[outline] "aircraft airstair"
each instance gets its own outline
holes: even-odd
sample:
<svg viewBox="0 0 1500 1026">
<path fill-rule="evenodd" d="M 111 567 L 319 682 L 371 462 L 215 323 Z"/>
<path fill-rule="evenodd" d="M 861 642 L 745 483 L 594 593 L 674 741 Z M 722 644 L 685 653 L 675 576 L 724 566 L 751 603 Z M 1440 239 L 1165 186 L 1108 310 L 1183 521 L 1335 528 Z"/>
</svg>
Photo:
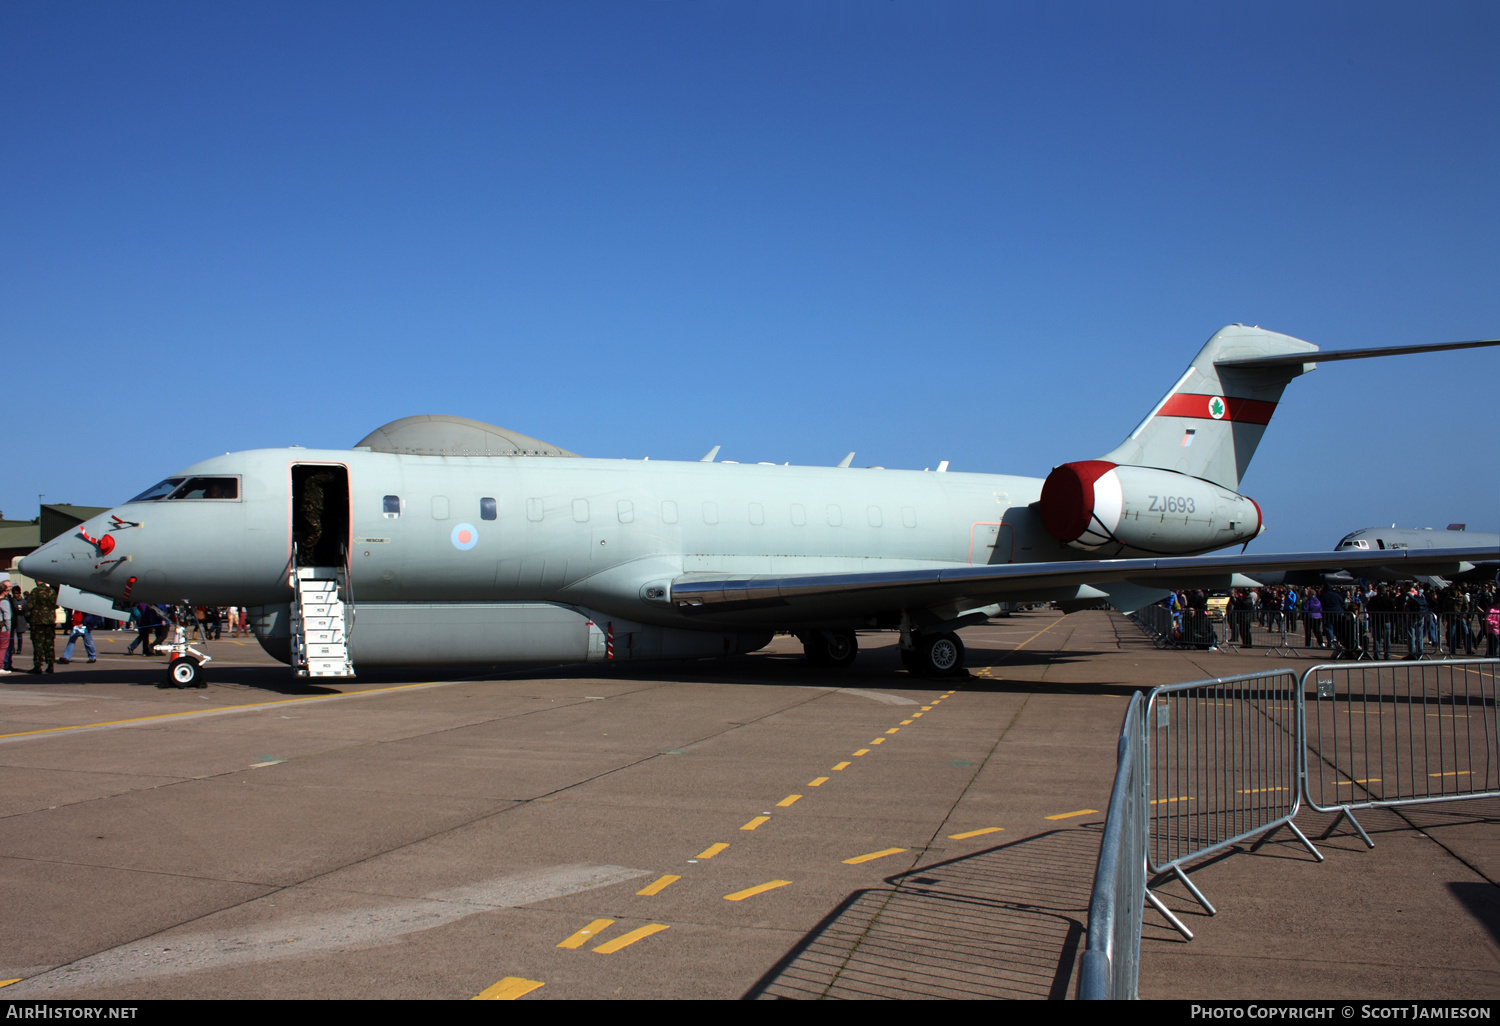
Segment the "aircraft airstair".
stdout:
<svg viewBox="0 0 1500 1026">
<path fill-rule="evenodd" d="M 345 603 L 339 596 L 343 575 L 343 568 L 297 567 L 292 580 L 295 596 L 291 611 L 293 666 L 299 677 L 351 677 L 355 674 L 348 652 L 346 634 Z"/>
</svg>

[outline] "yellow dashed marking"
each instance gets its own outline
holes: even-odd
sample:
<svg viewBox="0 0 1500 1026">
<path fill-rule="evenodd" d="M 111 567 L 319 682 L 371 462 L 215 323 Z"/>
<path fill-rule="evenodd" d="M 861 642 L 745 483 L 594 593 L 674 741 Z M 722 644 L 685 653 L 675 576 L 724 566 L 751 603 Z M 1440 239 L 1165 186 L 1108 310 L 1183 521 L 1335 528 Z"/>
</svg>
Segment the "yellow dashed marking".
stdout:
<svg viewBox="0 0 1500 1026">
<path fill-rule="evenodd" d="M 901 721 L 901 725 L 903 726 L 912 724 L 914 721 L 910 719 Z"/>
<path fill-rule="evenodd" d="M 616 921 L 613 919 L 606 918 L 593 920 L 585 927 L 579 930 L 556 946 L 560 948 L 576 949 L 591 939 L 595 939 L 600 932 Z"/>
<path fill-rule="evenodd" d="M 543 986 L 544 982 L 515 977 L 505 977 L 470 1000 L 515 1000 Z"/>
<path fill-rule="evenodd" d="M 921 709 L 922 712 L 931 711 L 932 706 L 922 706 Z"/>
<path fill-rule="evenodd" d="M 774 880 L 750 888 L 729 894 L 724 896 L 724 900 L 738 902 L 759 894 L 788 885 L 792 881 L 780 880 Z"/>
<path fill-rule="evenodd" d="M 853 753 L 853 757 L 859 757 L 865 755 L 869 753 L 869 749 L 860 749 Z"/>
<path fill-rule="evenodd" d="M 729 843 L 716 843 L 698 854 L 695 858 L 702 859 L 710 859 L 728 848 Z"/>
<path fill-rule="evenodd" d="M 832 771 L 840 771 L 853 764 L 849 762 L 845 761 L 837 764 L 832 767 Z"/>
<path fill-rule="evenodd" d="M 1451 772 L 1430 773 L 1429 776 L 1434 778 L 1463 775 L 1470 775 L 1470 771 L 1449 771 Z"/>
<path fill-rule="evenodd" d="M 807 786 L 812 787 L 818 787 L 827 782 L 830 778 L 824 776 L 816 778 L 809 782 Z"/>
<path fill-rule="evenodd" d="M 639 896 L 653 896 L 659 893 L 667 887 L 682 878 L 678 875 L 667 874 L 659 878 L 655 881 L 636 893 Z"/>
<path fill-rule="evenodd" d="M 753 831 L 761 825 L 769 821 L 770 816 L 757 816 L 742 826 L 739 830 L 746 831 Z M 699 856 L 702 857 L 712 857 L 710 856 Z"/>
<path fill-rule="evenodd" d="M 1197 799 L 1187 796 L 1151 800 L 1150 805 L 1187 801 L 1193 801 Z"/>
<path fill-rule="evenodd" d="M 1084 815 L 1097 814 L 1097 810 L 1087 809 L 1043 817 L 1047 820 L 1052 821 L 1066 819 Z"/>
<path fill-rule="evenodd" d="M 793 794 L 788 796 L 781 801 L 777 803 L 777 807 L 789 807 L 799 800 L 803 796 L 799 794 Z"/>
<path fill-rule="evenodd" d="M 843 860 L 843 864 L 852 865 L 856 865 L 903 852 L 908 849 L 902 848 L 891 848 L 859 856 L 849 859 Z"/>
<path fill-rule="evenodd" d="M 920 712 L 912 714 L 913 719 L 922 717 L 923 713 Z M 908 723 L 913 721 L 902 721 Z"/>
<path fill-rule="evenodd" d="M 885 738 L 877 738 L 868 743 L 872 745 L 877 745 L 882 744 Z"/>
<path fill-rule="evenodd" d="M 1287 791 L 1291 788 L 1283 787 L 1269 787 L 1265 788 L 1238 790 L 1234 793 L 1241 794 L 1252 794 Z"/>
<path fill-rule="evenodd" d="M 425 682 L 421 683 L 345 692 L 333 695 L 318 695 L 264 702 L 205 709 L 198 709 L 111 721 L 55 727 L 0 735 L 0 739 L 15 738 L 148 722 L 187 716 L 199 716 L 281 706 L 310 701 L 320 701 L 428 687 L 446 682 Z"/>
<path fill-rule="evenodd" d="M 612 954 L 648 936 L 669 929 L 668 925 L 656 923 L 641 927 L 627 933 L 611 941 L 593 948 L 594 952 L 604 954 Z"/>
<path fill-rule="evenodd" d="M 987 827 L 957 834 L 949 835 L 949 839 L 962 840 L 1001 831 L 1005 828 L 991 827 Z"/>
<path fill-rule="evenodd" d="M 1367 778 L 1363 779 L 1358 779 L 1350 781 L 1340 781 L 1336 782 L 1336 786 L 1352 786 L 1355 784 L 1362 784 L 1374 782 L 1381 782 L 1381 778 Z"/>
</svg>

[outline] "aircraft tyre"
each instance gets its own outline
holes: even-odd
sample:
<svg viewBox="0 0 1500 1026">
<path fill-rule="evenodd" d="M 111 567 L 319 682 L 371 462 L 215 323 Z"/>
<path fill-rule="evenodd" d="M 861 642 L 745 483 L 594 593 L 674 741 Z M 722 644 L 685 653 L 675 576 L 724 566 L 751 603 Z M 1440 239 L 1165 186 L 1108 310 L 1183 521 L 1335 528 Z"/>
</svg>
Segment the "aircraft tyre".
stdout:
<svg viewBox="0 0 1500 1026">
<path fill-rule="evenodd" d="M 965 652 L 963 644 L 956 634 L 945 632 L 922 638 L 915 654 L 921 676 L 937 678 L 960 675 L 964 666 Z"/>
<path fill-rule="evenodd" d="M 169 684 L 174 687 L 185 688 L 207 686 L 199 680 L 199 667 L 196 661 L 183 655 L 171 660 L 168 669 Z"/>
<path fill-rule="evenodd" d="M 850 665 L 855 659 L 858 653 L 858 642 L 855 633 L 851 631 L 840 631 L 824 634 L 823 647 L 827 665 L 835 667 L 844 667 Z"/>
<path fill-rule="evenodd" d="M 804 635 L 800 635 L 809 665 L 823 667 L 844 667 L 853 662 L 858 652 L 857 636 L 851 631 L 838 632 L 818 631 L 810 631 Z"/>
</svg>

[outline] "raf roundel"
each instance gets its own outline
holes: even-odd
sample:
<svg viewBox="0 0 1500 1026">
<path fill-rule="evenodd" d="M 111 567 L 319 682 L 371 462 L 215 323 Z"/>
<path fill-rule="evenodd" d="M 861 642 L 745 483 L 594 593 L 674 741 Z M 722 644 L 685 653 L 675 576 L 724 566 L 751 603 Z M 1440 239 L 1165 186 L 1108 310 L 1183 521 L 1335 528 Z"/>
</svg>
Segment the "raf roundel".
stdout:
<svg viewBox="0 0 1500 1026">
<path fill-rule="evenodd" d="M 461 523 L 453 528 L 451 535 L 452 544 L 459 550 L 470 550 L 477 544 L 478 532 L 473 525 L 466 523 Z"/>
</svg>

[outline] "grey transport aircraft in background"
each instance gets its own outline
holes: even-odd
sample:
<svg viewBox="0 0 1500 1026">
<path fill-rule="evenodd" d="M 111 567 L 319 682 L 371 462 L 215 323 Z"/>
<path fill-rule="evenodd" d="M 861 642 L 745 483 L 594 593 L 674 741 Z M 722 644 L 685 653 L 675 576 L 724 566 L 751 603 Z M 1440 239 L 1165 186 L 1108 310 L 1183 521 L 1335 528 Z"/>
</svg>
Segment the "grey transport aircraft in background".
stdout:
<svg viewBox="0 0 1500 1026">
<path fill-rule="evenodd" d="M 937 677 L 962 670 L 965 652 L 955 630 L 986 619 L 1004 603 L 1053 601 L 1066 611 L 1107 602 L 1127 612 L 1156 600 L 1173 586 L 1228 587 L 1234 574 L 1314 569 L 1442 574 L 1500 555 L 1461 536 L 1444 548 L 1263 555 L 1202 555 L 1256 538 L 1263 526 L 1260 507 L 1237 489 L 1287 383 L 1325 361 L 1494 345 L 1498 340 L 1328 352 L 1286 335 L 1235 324 L 1214 333 L 1173 386 L 1118 447 L 1098 458 L 1056 466 L 1046 478 L 941 472 L 727 463 L 583 458 L 532 438 L 463 418 L 421 415 L 391 422 L 349 450 L 275 449 L 231 453 L 192 465 L 23 558 L 24 574 L 64 585 L 63 604 L 151 602 L 248 606 L 260 644 L 303 676 L 349 676 L 357 667 L 535 664 L 708 657 L 756 651 L 778 631 L 797 634 L 811 663 L 837 666 L 856 658 L 859 631 L 898 630 L 903 661 L 913 673 Z M 198 666 L 189 658 L 172 662 L 177 683 L 192 683 Z"/>
</svg>

